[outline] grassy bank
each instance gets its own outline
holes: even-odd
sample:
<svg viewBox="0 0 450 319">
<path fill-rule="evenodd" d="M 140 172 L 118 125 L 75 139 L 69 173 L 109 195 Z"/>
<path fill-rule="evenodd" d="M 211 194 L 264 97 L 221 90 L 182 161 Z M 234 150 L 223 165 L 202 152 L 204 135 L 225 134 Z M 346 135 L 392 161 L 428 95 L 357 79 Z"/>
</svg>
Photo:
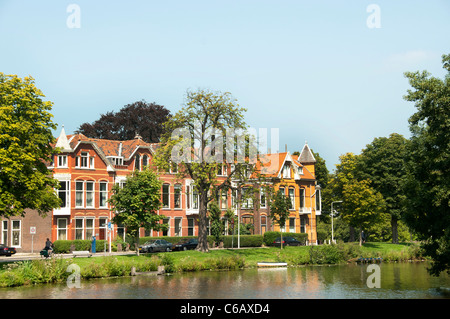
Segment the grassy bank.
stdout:
<svg viewBox="0 0 450 319">
<path fill-rule="evenodd" d="M 68 266 L 73 263 L 77 264 L 80 268 L 80 275 L 82 279 L 99 278 L 129 275 L 132 267 L 136 267 L 136 272 L 156 271 L 159 265 L 164 265 L 167 272 L 171 273 L 207 270 L 226 270 L 256 267 L 257 263 L 262 261 L 275 262 L 287 262 L 289 266 L 325 264 L 336 264 L 348 262 L 360 257 L 366 258 L 381 257 L 385 262 L 415 260 L 423 260 L 418 245 L 410 244 L 367 243 L 360 247 L 356 244 L 347 244 L 312 246 L 286 247 L 281 250 L 275 247 L 263 248 L 235 249 L 222 249 L 212 250 L 208 253 L 203 253 L 196 251 L 188 251 L 152 254 L 144 254 L 140 256 L 130 255 L 103 257 L 68 259 L 55 258 L 50 260 L 41 260 L 25 261 L 7 264 L 0 271 L 0 287 L 6 287 L 46 283 L 63 283 L 72 272 L 66 272 Z"/>
</svg>

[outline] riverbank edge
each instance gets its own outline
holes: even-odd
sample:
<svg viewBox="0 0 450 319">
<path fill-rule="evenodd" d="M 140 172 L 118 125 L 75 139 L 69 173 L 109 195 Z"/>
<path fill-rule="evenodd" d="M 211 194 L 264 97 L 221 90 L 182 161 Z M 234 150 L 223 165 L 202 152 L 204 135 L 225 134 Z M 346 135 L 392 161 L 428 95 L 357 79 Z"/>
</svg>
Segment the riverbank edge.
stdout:
<svg viewBox="0 0 450 319">
<path fill-rule="evenodd" d="M 52 283 L 62 283 L 67 281 L 73 273 L 83 280 L 87 279 L 131 276 L 132 267 L 139 272 L 149 272 L 158 270 L 158 266 L 164 266 L 166 274 L 191 272 L 195 271 L 232 270 L 255 268 L 258 262 L 286 262 L 288 267 L 349 264 L 357 262 L 359 258 L 378 258 L 378 262 L 393 262 L 428 261 L 422 255 L 419 246 L 415 244 L 390 245 L 385 243 L 380 244 L 368 243 L 374 247 L 360 247 L 349 243 L 345 244 L 312 246 L 288 247 L 282 249 L 271 247 L 236 249 L 212 249 L 208 254 L 195 251 L 134 255 L 129 254 L 124 255 L 99 256 L 92 258 L 63 258 L 59 257 L 47 260 L 18 261 L 9 263 L 0 270 L 0 288 Z M 70 271 L 66 270 L 70 264 L 76 264 L 79 268 Z"/>
</svg>

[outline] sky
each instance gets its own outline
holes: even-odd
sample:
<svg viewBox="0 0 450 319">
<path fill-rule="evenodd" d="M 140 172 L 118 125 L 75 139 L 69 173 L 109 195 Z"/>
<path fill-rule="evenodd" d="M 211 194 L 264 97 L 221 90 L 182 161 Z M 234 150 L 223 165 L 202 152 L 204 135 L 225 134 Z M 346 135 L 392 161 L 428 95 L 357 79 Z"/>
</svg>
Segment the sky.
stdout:
<svg viewBox="0 0 450 319">
<path fill-rule="evenodd" d="M 191 0 L 149 1 L 12 1 L 0 0 L 0 73 L 34 77 L 36 85 L 53 105 L 53 121 L 59 125 L 54 134 L 57 138 L 63 124 L 67 134 L 73 133 L 82 123 L 95 121 L 107 111 L 117 111 L 127 104 L 142 100 L 163 105 L 174 115 L 183 105 L 187 90 L 205 89 L 231 93 L 241 106 L 246 108 L 245 119 L 249 126 L 256 129 L 279 129 L 279 151 L 300 151 L 305 142 L 325 159 L 329 170 L 333 171 L 340 155 L 350 152 L 357 154 L 375 138 L 397 133 L 410 137 L 408 119 L 415 111 L 414 104 L 403 99 L 410 86 L 403 72 L 428 70 L 433 76 L 443 78 L 441 55 L 450 53 L 450 0 L 415 1 L 411 0 L 381 1 L 376 0 L 292 1 L 245 0 L 237 1 Z"/>
</svg>

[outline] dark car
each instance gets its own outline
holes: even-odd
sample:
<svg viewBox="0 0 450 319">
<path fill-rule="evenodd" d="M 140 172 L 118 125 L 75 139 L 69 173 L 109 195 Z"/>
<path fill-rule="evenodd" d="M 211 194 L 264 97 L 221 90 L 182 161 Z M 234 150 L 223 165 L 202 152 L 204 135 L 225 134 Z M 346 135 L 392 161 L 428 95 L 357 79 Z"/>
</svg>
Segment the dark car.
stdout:
<svg viewBox="0 0 450 319">
<path fill-rule="evenodd" d="M 11 256 L 11 255 L 16 253 L 16 248 L 12 247 L 8 247 L 2 244 L 0 244 L 0 255 L 2 255 Z"/>
<path fill-rule="evenodd" d="M 191 239 L 186 239 L 181 241 L 173 246 L 173 250 L 180 250 L 178 251 L 185 250 L 194 249 L 197 247 L 198 243 L 198 239 L 197 238 L 193 238 Z"/>
<path fill-rule="evenodd" d="M 301 242 L 296 239 L 292 237 L 287 236 L 282 238 L 283 242 L 283 246 L 298 246 L 302 244 Z M 274 246 L 281 246 L 281 237 L 275 239 L 273 243 Z"/>
<path fill-rule="evenodd" d="M 170 243 L 163 239 L 158 239 L 156 240 L 152 240 L 148 241 L 139 247 L 139 251 L 144 253 L 148 253 L 160 251 L 171 251 L 172 247 L 172 243 Z"/>
</svg>

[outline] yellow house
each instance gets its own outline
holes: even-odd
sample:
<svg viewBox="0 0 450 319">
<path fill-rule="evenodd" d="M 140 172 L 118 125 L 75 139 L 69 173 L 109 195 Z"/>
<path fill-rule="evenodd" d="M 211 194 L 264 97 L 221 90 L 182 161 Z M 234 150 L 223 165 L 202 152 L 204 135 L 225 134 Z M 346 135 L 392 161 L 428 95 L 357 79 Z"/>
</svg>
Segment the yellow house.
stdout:
<svg viewBox="0 0 450 319">
<path fill-rule="evenodd" d="M 270 181 L 275 191 L 280 191 L 291 198 L 292 205 L 292 209 L 283 231 L 287 232 L 302 233 L 308 233 L 308 243 L 317 243 L 316 217 L 321 214 L 320 208 L 321 204 L 320 195 L 320 187 L 316 186 L 315 169 L 315 159 L 308 145 L 309 144 L 305 144 L 300 155 L 292 155 L 288 152 L 272 154 L 268 154 L 262 157 L 259 169 L 260 174 Z M 255 214 L 262 216 L 268 215 L 267 209 L 261 209 Z M 280 227 L 276 224 L 269 227 L 276 231 L 280 231 Z M 259 231 L 255 227 L 255 233 L 263 234 L 263 230 Z"/>
</svg>

